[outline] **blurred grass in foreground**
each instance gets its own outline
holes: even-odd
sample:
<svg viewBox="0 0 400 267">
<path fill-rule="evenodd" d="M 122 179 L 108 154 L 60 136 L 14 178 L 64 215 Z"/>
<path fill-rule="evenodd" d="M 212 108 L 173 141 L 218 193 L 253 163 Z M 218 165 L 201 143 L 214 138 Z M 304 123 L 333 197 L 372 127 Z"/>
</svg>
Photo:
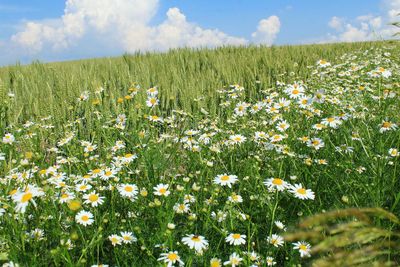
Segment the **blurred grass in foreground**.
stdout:
<svg viewBox="0 0 400 267">
<path fill-rule="evenodd" d="M 348 208 L 350 209 L 337 210 L 308 217 L 299 224 L 299 229 L 285 237 L 286 241 L 303 240 L 310 240 L 315 244 L 311 250 L 311 254 L 314 256 L 312 266 L 317 266 L 321 267 L 330 266 L 398 266 L 398 261 L 400 253 L 400 233 L 392 229 L 396 226 L 399 227 L 400 221 L 394 214 L 379 208 Z M 382 226 L 382 221 L 387 221 L 393 226 L 387 227 Z M 318 254 L 319 258 L 315 257 Z"/>
</svg>

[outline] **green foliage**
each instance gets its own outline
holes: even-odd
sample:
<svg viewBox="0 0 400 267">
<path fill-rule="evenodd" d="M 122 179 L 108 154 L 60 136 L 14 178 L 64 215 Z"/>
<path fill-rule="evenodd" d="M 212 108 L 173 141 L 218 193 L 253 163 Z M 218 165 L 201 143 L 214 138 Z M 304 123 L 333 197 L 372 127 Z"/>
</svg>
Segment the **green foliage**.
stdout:
<svg viewBox="0 0 400 267">
<path fill-rule="evenodd" d="M 399 28 L 400 28 L 400 22 L 394 22 L 390 24 L 394 26 L 395 26 Z M 393 35 L 395 36 L 400 35 L 400 32 L 398 32 Z M 396 15 L 399 16 L 400 16 L 400 12 L 399 14 Z"/>
<path fill-rule="evenodd" d="M 301 240 L 310 240 L 314 245 L 310 253 L 314 255 L 312 265 L 320 267 L 331 266 L 398 266 L 400 243 L 400 231 L 399 233 L 400 220 L 394 214 L 379 208 L 348 208 L 310 216 L 302 221 L 294 233 L 289 234 L 284 238 L 288 241 Z"/>
<path fill-rule="evenodd" d="M 151 53 L 128 55 L 122 57 L 87 60 L 65 63 L 54 63 L 44 64 L 36 62 L 28 66 L 18 65 L 0 68 L 0 86 L 5 90 L 15 93 L 15 101 L 9 105 L 10 122 L 21 122 L 36 117 L 52 115 L 54 119 L 60 122 L 65 121 L 71 114 L 67 112 L 76 102 L 76 98 L 85 90 L 92 91 L 100 86 L 110 90 L 110 97 L 122 94 L 130 83 L 136 82 L 145 88 L 156 86 L 163 92 L 161 96 L 161 103 L 165 109 L 182 109 L 188 112 L 198 112 L 201 108 L 205 108 L 212 114 L 218 113 L 217 90 L 234 82 L 246 87 L 246 98 L 256 98 L 260 95 L 259 89 L 273 87 L 277 80 L 287 81 L 291 72 L 305 80 L 311 75 L 310 71 L 306 66 L 313 64 L 320 58 L 331 60 L 337 56 L 356 49 L 366 49 L 372 46 L 382 46 L 385 42 L 374 43 L 359 43 L 295 46 L 267 47 L 228 47 L 213 49 L 194 50 L 190 49 L 178 49 L 165 53 Z M 102 107 L 105 112 L 112 109 L 112 103 L 105 102 Z M 203 101 L 192 101 L 204 96 L 208 97 Z M 256 79 L 262 83 L 256 84 Z"/>
</svg>

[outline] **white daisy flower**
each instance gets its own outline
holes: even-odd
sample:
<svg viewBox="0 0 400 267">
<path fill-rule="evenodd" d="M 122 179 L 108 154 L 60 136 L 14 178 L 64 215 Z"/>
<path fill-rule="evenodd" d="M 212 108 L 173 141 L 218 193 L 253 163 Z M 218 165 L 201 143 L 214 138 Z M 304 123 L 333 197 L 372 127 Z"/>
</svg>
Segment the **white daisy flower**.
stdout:
<svg viewBox="0 0 400 267">
<path fill-rule="evenodd" d="M 314 200 L 315 196 L 314 192 L 313 191 L 309 189 L 305 189 L 301 184 L 296 184 L 293 186 L 294 185 L 290 186 L 290 187 L 289 191 L 294 194 L 294 196 L 300 199 L 310 199 Z"/>
<path fill-rule="evenodd" d="M 159 100 L 156 97 L 152 96 L 154 97 L 149 97 L 146 102 L 147 107 L 151 107 L 152 108 L 159 104 Z"/>
<path fill-rule="evenodd" d="M 134 184 L 121 184 L 117 186 L 117 189 L 122 196 L 125 197 L 132 199 L 135 199 L 138 193 L 138 187 Z"/>
<path fill-rule="evenodd" d="M 137 239 L 132 232 L 121 232 L 120 235 L 121 233 L 121 238 L 123 243 L 128 244 L 132 243 L 137 241 Z"/>
<path fill-rule="evenodd" d="M 231 135 L 229 138 L 230 142 L 235 145 L 236 144 L 240 144 L 246 141 L 247 138 L 242 135 L 238 134 L 234 135 Z"/>
<path fill-rule="evenodd" d="M 33 185 L 29 185 L 25 188 L 26 189 L 21 191 L 19 190 L 14 194 L 12 196 L 13 201 L 17 204 L 15 208 L 16 211 L 19 212 L 24 213 L 29 203 L 32 202 L 33 205 L 36 206 L 36 201 L 35 203 L 34 197 L 44 196 L 44 193 L 42 189 Z"/>
<path fill-rule="evenodd" d="M 15 138 L 12 134 L 8 133 L 6 134 L 5 134 L 2 140 L 3 143 L 6 144 L 12 144 L 15 140 Z"/>
<path fill-rule="evenodd" d="M 311 247 L 309 243 L 302 241 L 298 241 L 300 242 L 293 243 L 295 249 L 299 251 L 301 257 L 307 257 L 311 256 L 310 253 Z"/>
<path fill-rule="evenodd" d="M 238 180 L 237 176 L 236 175 L 232 175 L 222 174 L 221 175 L 217 175 L 214 179 L 214 183 L 223 186 L 228 186 L 230 189 L 234 183 L 235 184 Z"/>
<path fill-rule="evenodd" d="M 273 266 L 277 263 L 275 262 L 273 257 L 268 256 L 267 258 L 266 256 L 266 260 L 267 266 Z"/>
<path fill-rule="evenodd" d="M 158 261 L 161 261 L 167 264 L 167 267 L 171 267 L 176 263 L 177 263 L 181 266 L 185 265 L 184 264 L 184 263 L 179 256 L 177 251 L 169 251 L 171 252 L 161 253 L 159 259 L 158 257 Z"/>
<path fill-rule="evenodd" d="M 275 190 L 282 191 L 289 187 L 288 183 L 281 179 L 282 178 L 269 178 L 268 180 L 264 181 L 264 185 L 265 185 L 271 190 Z"/>
<path fill-rule="evenodd" d="M 185 203 L 176 203 L 173 208 L 175 212 L 179 214 L 188 213 L 190 210 L 190 205 Z"/>
<path fill-rule="evenodd" d="M 267 238 L 267 241 L 271 244 L 276 247 L 282 246 L 284 244 L 284 240 L 282 236 L 275 234 L 273 234 Z"/>
<path fill-rule="evenodd" d="M 318 150 L 323 147 L 324 147 L 325 144 L 323 140 L 319 138 L 313 138 L 307 141 L 307 146 L 312 147 L 317 150 Z"/>
<path fill-rule="evenodd" d="M 120 245 L 122 244 L 122 238 L 120 236 L 113 234 L 114 235 L 110 235 L 108 238 L 113 246 Z"/>
<path fill-rule="evenodd" d="M 398 149 L 394 148 L 390 148 L 388 152 L 391 157 L 396 157 L 400 155 L 400 153 Z"/>
<path fill-rule="evenodd" d="M 94 220 L 93 218 L 93 214 L 90 212 L 83 210 L 76 214 L 75 218 L 76 222 L 85 226 L 93 224 Z"/>
<path fill-rule="evenodd" d="M 197 250 L 195 251 L 199 253 L 200 253 L 208 248 L 208 241 L 203 236 L 190 234 L 190 235 L 187 236 L 182 238 L 182 242 L 186 245 L 190 247 L 189 248 Z"/>
<path fill-rule="evenodd" d="M 83 202 L 86 204 L 91 204 L 92 207 L 96 207 L 104 202 L 104 197 L 101 197 L 98 193 L 97 195 L 96 191 L 92 191 L 91 193 L 87 194 L 86 194 L 82 197 L 86 200 Z"/>
<path fill-rule="evenodd" d="M 163 184 L 161 183 L 157 185 L 158 186 L 153 187 L 154 191 L 154 195 L 161 196 L 168 196 L 170 193 L 169 189 L 168 191 L 169 185 L 167 184 Z"/>
<path fill-rule="evenodd" d="M 246 235 L 242 235 L 238 233 L 230 233 L 225 239 L 225 241 L 231 245 L 241 245 L 246 243 L 246 239 L 245 241 Z"/>
<path fill-rule="evenodd" d="M 231 265 L 233 267 L 239 266 L 240 265 L 242 260 L 244 260 L 235 252 L 231 254 L 228 261 L 224 262 L 224 265 Z"/>
</svg>

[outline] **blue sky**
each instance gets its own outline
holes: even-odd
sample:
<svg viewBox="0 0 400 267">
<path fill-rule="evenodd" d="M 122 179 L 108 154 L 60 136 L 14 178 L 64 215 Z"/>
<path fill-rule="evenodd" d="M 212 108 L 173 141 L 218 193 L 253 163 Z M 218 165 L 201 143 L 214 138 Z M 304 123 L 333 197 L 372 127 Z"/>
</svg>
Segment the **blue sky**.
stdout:
<svg viewBox="0 0 400 267">
<path fill-rule="evenodd" d="M 0 65 L 12 64 L 18 61 L 28 63 L 36 59 L 43 61 L 58 61 L 75 59 L 118 55 L 125 52 L 146 51 L 164 51 L 170 48 L 187 46 L 194 47 L 213 47 L 223 45 L 244 45 L 252 43 L 270 45 L 335 42 L 345 42 L 392 38 L 395 28 L 386 24 L 397 19 L 395 15 L 400 12 L 400 0 L 342 0 L 328 1 L 306 0 L 301 1 L 291 0 L 268 1 L 222 0 L 217 1 L 203 0 L 72 0 L 65 1 L 46 0 L 0 0 L 0 49 L 7 52 L 0 56 Z"/>
</svg>

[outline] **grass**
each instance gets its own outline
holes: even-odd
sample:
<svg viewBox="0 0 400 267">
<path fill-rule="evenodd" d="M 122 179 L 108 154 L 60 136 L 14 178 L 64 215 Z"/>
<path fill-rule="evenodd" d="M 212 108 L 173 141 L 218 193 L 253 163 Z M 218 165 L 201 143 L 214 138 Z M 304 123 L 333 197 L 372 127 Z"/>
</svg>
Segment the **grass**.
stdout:
<svg viewBox="0 0 400 267">
<path fill-rule="evenodd" d="M 337 210 L 323 214 L 315 215 L 303 221 L 300 225 L 300 231 L 286 236 L 287 241 L 302 239 L 312 240 L 313 244 L 318 244 L 312 248 L 313 254 L 320 254 L 322 257 L 314 259 L 312 266 L 396 266 L 398 262 L 390 261 L 390 255 L 399 248 L 399 233 L 394 231 L 390 228 L 386 228 L 381 225 L 374 225 L 374 222 L 383 220 L 390 221 L 390 225 L 398 225 L 400 221 L 395 215 L 380 208 L 365 208 L 361 209 L 351 208 L 341 210 Z"/>
<path fill-rule="evenodd" d="M 155 86 L 162 90 L 161 103 L 168 110 L 177 108 L 190 112 L 196 112 L 202 107 L 207 108 L 213 115 L 218 113 L 218 103 L 214 100 L 218 98 L 216 90 L 233 83 L 238 83 L 246 88 L 246 97 L 250 99 L 258 97 L 261 88 L 269 88 L 275 85 L 276 80 L 282 80 L 287 74 L 294 72 L 295 76 L 307 79 L 310 75 L 310 70 L 305 67 L 313 64 L 320 58 L 333 59 L 338 55 L 357 49 L 366 49 L 374 45 L 384 45 L 384 43 L 353 43 L 345 44 L 269 47 L 251 47 L 245 48 L 235 47 L 195 50 L 185 49 L 173 50 L 169 53 L 125 55 L 119 58 L 111 58 L 79 61 L 66 63 L 52 63 L 48 64 L 34 63 L 29 66 L 13 66 L 0 69 L 1 87 L 1 97 L 6 100 L 6 95 L 10 90 L 16 94 L 16 98 L 9 108 L 8 114 L 10 122 L 23 121 L 35 116 L 46 116 L 50 115 L 62 121 L 66 120 L 70 114 L 65 111 L 75 104 L 75 99 L 85 90 L 92 91 L 100 85 L 110 89 L 110 96 L 118 96 L 126 92 L 126 88 L 132 82 L 137 82 L 144 88 Z M 104 103 L 103 109 L 109 110 L 113 108 L 112 103 Z M 209 96 L 203 101 L 192 101 L 202 96 Z M 255 80 L 260 80 L 261 84 L 256 84 Z"/>
<path fill-rule="evenodd" d="M 289 241 L 279 243 L 287 227 L 295 232 L 299 219 L 329 210 L 354 207 L 381 207 L 398 215 L 400 211 L 399 153 L 400 145 L 399 123 L 400 51 L 398 41 L 278 47 L 231 47 L 198 50 L 180 49 L 164 53 L 149 53 L 63 63 L 19 65 L 0 68 L 0 185 L 0 257 L 6 262 L 12 261 L 23 266 L 89 266 L 99 264 L 114 266 L 155 266 L 164 262 L 162 253 L 176 260 L 178 256 L 188 266 L 210 266 L 210 261 L 233 264 L 232 257 L 239 257 L 242 265 L 266 266 L 269 260 L 281 266 L 311 263 L 308 246 L 298 249 Z M 208 242 L 207 249 L 197 252 L 184 243 L 182 238 L 191 234 L 203 236 Z M 231 234 L 245 235 L 244 244 L 232 245 L 225 239 Z M 397 232 L 398 225 L 377 218 L 373 223 Z M 400 263 L 397 252 L 389 247 L 384 260 Z M 134 236 L 131 243 L 122 243 L 121 232 L 127 232 Z M 83 215 L 83 210 L 93 217 L 93 222 L 86 225 Z M 296 91 L 304 89 L 304 102 L 300 103 Z M 316 64 L 321 58 L 331 64 L 325 66 Z M 313 240 L 302 239 L 303 244 L 314 246 Z M 232 181 L 229 187 L 217 179 Z"/>
</svg>

